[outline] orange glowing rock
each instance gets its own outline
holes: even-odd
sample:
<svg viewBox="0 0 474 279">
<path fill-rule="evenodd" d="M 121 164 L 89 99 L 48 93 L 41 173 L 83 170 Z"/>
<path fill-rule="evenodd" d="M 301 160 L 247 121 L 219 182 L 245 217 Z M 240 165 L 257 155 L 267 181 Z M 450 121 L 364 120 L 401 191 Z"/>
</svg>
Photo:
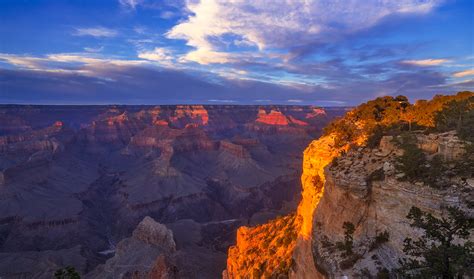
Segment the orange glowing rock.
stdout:
<svg viewBox="0 0 474 279">
<path fill-rule="evenodd" d="M 228 252 L 227 267 L 223 274 L 224 278 L 232 279 L 237 278 L 268 278 L 282 274 L 288 274 L 292 261 L 291 257 L 295 246 L 299 223 L 295 215 L 290 215 L 275 219 L 263 225 L 252 227 L 241 227 L 237 232 L 237 242 L 235 246 L 230 247 Z"/>
<path fill-rule="evenodd" d="M 297 119 L 291 116 L 288 117 L 291 123 L 296 125 L 303 126 L 308 126 L 309 124 L 303 121 Z"/>
<path fill-rule="evenodd" d="M 169 123 L 165 120 L 162 120 L 158 119 L 154 121 L 153 120 L 153 125 L 158 126 L 168 126 Z"/>
<path fill-rule="evenodd" d="M 207 125 L 209 120 L 209 116 L 207 110 L 201 105 L 178 105 L 175 110 L 174 112 L 174 116 L 169 118 L 173 121 L 177 121 L 180 119 L 185 118 L 189 118 L 200 123 L 197 124 L 203 125 Z"/>
<path fill-rule="evenodd" d="M 312 111 L 306 114 L 306 118 L 313 118 L 319 116 L 326 115 L 326 111 L 324 109 L 320 108 L 313 108 Z"/>
<path fill-rule="evenodd" d="M 257 122 L 269 125 L 287 125 L 290 123 L 289 122 L 285 115 L 283 115 L 280 111 L 272 110 L 267 114 L 265 110 L 263 109 L 259 109 L 256 121 Z"/>
<path fill-rule="evenodd" d="M 64 123 L 61 121 L 57 121 L 52 125 L 55 127 L 63 127 Z"/>
</svg>

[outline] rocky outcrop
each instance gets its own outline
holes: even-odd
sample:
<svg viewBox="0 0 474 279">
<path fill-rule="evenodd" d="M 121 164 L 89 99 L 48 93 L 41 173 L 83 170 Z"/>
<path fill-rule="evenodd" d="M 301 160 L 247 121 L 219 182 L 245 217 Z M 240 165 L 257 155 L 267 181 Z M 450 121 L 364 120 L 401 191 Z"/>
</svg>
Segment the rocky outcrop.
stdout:
<svg viewBox="0 0 474 279">
<path fill-rule="evenodd" d="M 244 146 L 232 143 L 228 141 L 220 141 L 219 143 L 219 147 L 221 151 L 227 152 L 238 158 L 243 159 L 250 158 L 250 155 Z"/>
<path fill-rule="evenodd" d="M 290 125 L 303 126 L 308 126 L 307 122 L 300 120 L 295 117 L 291 115 L 288 116 L 279 110 L 275 109 L 271 109 L 268 114 L 264 108 L 260 108 L 258 111 L 256 122 L 257 123 L 269 125 L 286 126 Z M 311 113 L 307 113 L 307 117 L 311 118 L 312 117 Z"/>
<path fill-rule="evenodd" d="M 273 220 L 263 225 L 250 228 L 241 226 L 237 232 L 237 245 L 230 247 L 228 253 L 227 268 L 223 273 L 223 278 L 229 279 L 244 278 L 271 278 L 276 277 L 281 274 L 287 274 L 291 266 L 292 262 L 291 256 L 294 248 L 298 227 L 298 221 L 293 214 Z"/>
<path fill-rule="evenodd" d="M 263 109 L 259 109 L 257 117 L 256 122 L 265 124 L 270 125 L 288 125 L 289 123 L 288 119 L 279 111 L 273 110 L 273 109 L 268 113 Z"/>
<path fill-rule="evenodd" d="M 417 143 L 419 147 L 424 151 L 432 155 L 434 154 L 439 155 L 445 160 L 449 161 L 456 160 L 460 159 L 465 152 L 465 146 L 464 142 L 457 137 L 455 131 L 451 132 L 425 135 L 421 133 L 417 135 Z"/>
<path fill-rule="evenodd" d="M 133 232 L 131 237 L 123 240 L 118 243 L 116 248 L 114 257 L 110 259 L 103 265 L 98 266 L 94 271 L 86 275 L 86 278 L 108 278 L 112 279 L 119 278 L 164 278 L 176 278 L 177 270 L 170 260 L 171 255 L 176 251 L 176 245 L 173 239 L 173 233 L 163 225 L 155 221 L 151 218 L 147 216 L 141 221 Z"/>
<path fill-rule="evenodd" d="M 174 111 L 173 115 L 169 117 L 171 122 L 174 126 L 182 127 L 187 124 L 195 124 L 199 126 L 202 125 L 207 125 L 209 120 L 209 116 L 207 110 L 201 105 L 178 105 Z"/>
<path fill-rule="evenodd" d="M 161 248 L 168 253 L 174 252 L 176 250 L 176 246 L 173 239 L 173 234 L 166 226 L 156 222 L 152 218 L 147 216 L 141 221 L 137 227 L 133 232 L 132 237 L 143 242 L 148 244 L 157 246 Z"/>
<path fill-rule="evenodd" d="M 302 199 L 298 207 L 297 214 L 302 220 L 301 228 L 299 231 L 295 251 L 293 255 L 295 264 L 292 268 L 290 275 L 293 278 L 322 278 L 322 274 L 317 271 L 314 263 L 312 249 L 312 236 L 315 210 L 319 203 L 324 193 L 324 184 L 326 179 L 324 170 L 327 165 L 342 152 L 347 150 L 350 146 L 346 145 L 340 147 L 335 144 L 336 135 L 330 134 L 311 143 L 304 153 L 303 166 L 303 173 L 301 178 L 303 191 L 302 192 Z"/>
<path fill-rule="evenodd" d="M 324 186 L 324 195 L 314 212 L 314 226 L 311 233 L 314 262 L 319 275 L 323 274 L 331 277 L 348 276 L 352 277 L 366 268 L 374 277 L 380 269 L 392 270 L 399 267 L 398 259 L 403 256 L 403 242 L 406 236 L 417 235 L 417 231 L 410 226 L 406 217 L 411 207 L 415 206 L 436 216 L 442 216 L 443 208 L 453 205 L 474 216 L 474 212 L 468 205 L 474 194 L 473 189 L 460 177 L 450 177 L 449 187 L 442 189 L 435 189 L 423 183 L 414 183 L 399 180 L 395 166 L 397 157 L 404 153 L 393 142 L 393 137 L 383 137 L 379 149 L 361 148 L 352 150 L 336 159 L 324 172 L 326 179 Z M 446 155 L 443 147 L 448 142 L 452 149 L 460 151 L 443 157 L 450 161 L 459 159 L 458 154 L 464 153 L 464 144 L 452 133 L 440 134 L 418 135 L 418 144 L 428 154 Z M 334 247 L 334 243 L 344 240 L 343 222 L 349 222 L 355 225 L 354 242 L 356 256 L 349 258 L 342 257 Z M 388 242 L 375 246 L 375 238 L 383 232 L 389 232 Z"/>
</svg>

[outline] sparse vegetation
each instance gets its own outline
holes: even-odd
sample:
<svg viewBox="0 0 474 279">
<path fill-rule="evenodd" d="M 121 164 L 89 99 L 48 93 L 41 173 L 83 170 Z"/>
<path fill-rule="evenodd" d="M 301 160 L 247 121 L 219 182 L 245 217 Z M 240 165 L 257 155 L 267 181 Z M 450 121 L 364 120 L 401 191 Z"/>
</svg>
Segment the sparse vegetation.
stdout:
<svg viewBox="0 0 474 279">
<path fill-rule="evenodd" d="M 353 254 L 353 233 L 355 232 L 355 228 L 353 224 L 349 222 L 345 222 L 343 223 L 344 235 L 344 241 L 342 242 L 336 242 L 336 248 L 341 251 L 343 251 L 343 257 L 347 257 Z"/>
<path fill-rule="evenodd" d="M 405 238 L 404 251 L 407 257 L 401 260 L 402 268 L 398 271 L 402 276 L 413 278 L 453 278 L 457 277 L 461 278 L 467 271 L 473 267 L 474 250 L 473 243 L 468 240 L 471 232 L 474 227 L 474 219 L 468 216 L 464 212 L 457 208 L 451 207 L 447 207 L 447 215 L 440 218 L 436 218 L 431 214 L 423 211 L 416 207 L 412 207 L 407 217 L 411 222 L 411 226 L 423 230 L 423 235 L 419 238 L 415 240 L 409 238 Z"/>
<path fill-rule="evenodd" d="M 372 251 L 376 249 L 381 245 L 384 243 L 388 242 L 389 240 L 390 235 L 388 231 L 384 231 L 381 233 L 377 234 L 369 249 L 369 251 Z"/>
<path fill-rule="evenodd" d="M 54 276 L 55 279 L 79 279 L 81 278 L 79 274 L 75 269 L 74 267 L 68 266 L 67 267 L 59 269 L 60 270 L 55 271 Z"/>
<path fill-rule="evenodd" d="M 373 182 L 374 181 L 383 181 L 385 177 L 385 176 L 384 172 L 382 168 L 380 168 L 374 171 L 368 176 L 367 181 L 369 183 Z"/>
<path fill-rule="evenodd" d="M 442 109 L 436 114 L 435 119 L 436 130 L 441 132 L 453 130 L 456 130 L 460 138 L 465 140 L 474 141 L 474 95 L 472 97 L 460 100 L 453 100 L 445 104 Z"/>
<path fill-rule="evenodd" d="M 388 133 L 395 134 L 399 134 L 404 131 L 410 131 L 414 129 L 429 130 L 435 129 L 439 131 L 453 130 L 457 130 L 461 138 L 471 140 L 474 134 L 474 113 L 473 107 L 474 93 L 466 91 L 453 95 L 447 96 L 437 95 L 430 101 L 422 100 L 418 101 L 413 105 L 409 103 L 406 97 L 402 96 L 393 97 L 387 96 L 378 98 L 363 104 L 359 106 L 342 118 L 338 118 L 331 122 L 324 130 L 325 135 L 333 133 L 336 137 L 336 145 L 339 147 L 352 143 L 358 138 L 363 135 L 368 135 L 366 145 L 372 148 L 377 146 L 382 136 Z"/>
<path fill-rule="evenodd" d="M 426 166 L 426 159 L 425 155 L 419 147 L 411 141 L 405 141 L 399 146 L 404 150 L 403 155 L 397 158 L 396 169 L 404 173 L 406 175 L 401 180 L 408 180 L 412 182 L 422 179 L 425 174 L 427 170 Z"/>
</svg>

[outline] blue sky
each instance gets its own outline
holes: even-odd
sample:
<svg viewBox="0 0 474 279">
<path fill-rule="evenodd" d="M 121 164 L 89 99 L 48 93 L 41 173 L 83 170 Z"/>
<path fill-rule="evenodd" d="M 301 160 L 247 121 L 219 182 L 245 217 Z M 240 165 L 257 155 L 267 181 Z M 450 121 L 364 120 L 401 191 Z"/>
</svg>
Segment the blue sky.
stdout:
<svg viewBox="0 0 474 279">
<path fill-rule="evenodd" d="M 250 1 L 182 0 L 81 0 L 0 0 L 0 103 L 77 104 L 164 104 L 187 103 L 226 104 L 310 104 L 328 106 L 354 105 L 381 95 L 406 95 L 412 100 L 474 89 L 474 0 L 400 0 L 396 1 L 364 0 Z"/>
</svg>

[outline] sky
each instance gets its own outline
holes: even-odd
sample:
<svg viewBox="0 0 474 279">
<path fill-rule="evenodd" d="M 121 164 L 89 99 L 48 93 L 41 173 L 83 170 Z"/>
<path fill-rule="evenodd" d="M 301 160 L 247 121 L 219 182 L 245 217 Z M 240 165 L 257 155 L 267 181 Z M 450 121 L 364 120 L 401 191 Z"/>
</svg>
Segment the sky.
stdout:
<svg viewBox="0 0 474 279">
<path fill-rule="evenodd" d="M 325 106 L 352 106 L 379 96 L 390 95 L 404 95 L 413 100 L 430 98 L 436 94 L 452 94 L 459 91 L 474 90 L 474 0 L 255 0 L 251 1 L 237 0 L 29 0 L 0 0 L 0 103 L 33 104 L 305 104 Z"/>
</svg>

